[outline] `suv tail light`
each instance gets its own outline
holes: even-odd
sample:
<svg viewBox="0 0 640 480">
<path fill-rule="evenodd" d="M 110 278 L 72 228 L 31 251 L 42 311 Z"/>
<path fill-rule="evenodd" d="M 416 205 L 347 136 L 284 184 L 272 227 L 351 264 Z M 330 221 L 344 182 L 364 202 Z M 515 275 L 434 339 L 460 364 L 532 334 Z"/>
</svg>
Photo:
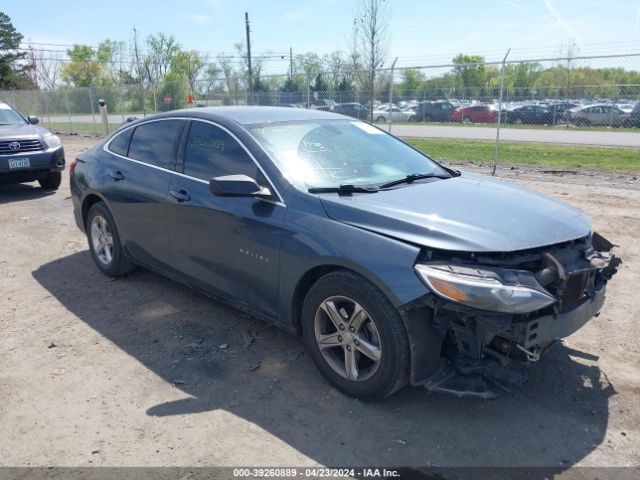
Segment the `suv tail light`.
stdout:
<svg viewBox="0 0 640 480">
<path fill-rule="evenodd" d="M 74 171 L 78 161 L 79 160 L 75 159 L 70 163 L 69 167 L 69 171 L 70 175 L 73 174 Z"/>
</svg>

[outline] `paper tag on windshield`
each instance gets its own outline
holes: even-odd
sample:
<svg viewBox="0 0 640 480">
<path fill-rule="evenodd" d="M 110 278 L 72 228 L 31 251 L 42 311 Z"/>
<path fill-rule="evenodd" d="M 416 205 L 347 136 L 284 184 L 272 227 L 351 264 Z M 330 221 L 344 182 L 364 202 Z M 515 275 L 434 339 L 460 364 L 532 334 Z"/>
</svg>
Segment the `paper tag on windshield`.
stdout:
<svg viewBox="0 0 640 480">
<path fill-rule="evenodd" d="M 359 128 L 367 133 L 377 135 L 383 134 L 383 132 L 369 124 L 364 122 L 360 122 L 352 121 L 350 123 Z"/>
</svg>

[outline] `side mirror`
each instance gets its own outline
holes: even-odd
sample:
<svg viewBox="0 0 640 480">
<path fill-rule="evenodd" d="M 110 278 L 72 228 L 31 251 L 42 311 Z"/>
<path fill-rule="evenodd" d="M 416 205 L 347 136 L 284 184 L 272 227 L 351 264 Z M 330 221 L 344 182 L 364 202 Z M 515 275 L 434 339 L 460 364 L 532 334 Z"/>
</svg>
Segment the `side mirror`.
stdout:
<svg viewBox="0 0 640 480">
<path fill-rule="evenodd" d="M 36 116 L 29 115 L 27 118 L 28 122 L 33 125 L 35 125 L 39 123 L 39 118 Z"/>
<path fill-rule="evenodd" d="M 270 197 L 272 194 L 268 187 L 262 187 L 253 179 L 245 175 L 230 175 L 217 177 L 210 179 L 209 186 L 210 192 L 217 196 L 228 197 Z"/>
</svg>

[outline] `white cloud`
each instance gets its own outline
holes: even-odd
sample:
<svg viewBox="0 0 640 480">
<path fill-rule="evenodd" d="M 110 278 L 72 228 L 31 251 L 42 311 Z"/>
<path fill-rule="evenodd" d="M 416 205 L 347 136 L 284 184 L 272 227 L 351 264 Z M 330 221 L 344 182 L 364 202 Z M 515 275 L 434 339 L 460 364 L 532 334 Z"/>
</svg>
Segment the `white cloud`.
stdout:
<svg viewBox="0 0 640 480">
<path fill-rule="evenodd" d="M 563 18 L 553 2 L 553 0 L 543 0 L 545 6 L 548 12 L 558 25 L 561 28 L 567 32 L 573 40 L 575 40 L 579 44 L 581 43 L 579 37 L 575 31 Z"/>
<path fill-rule="evenodd" d="M 219 8 L 223 6 L 223 0 L 201 0 L 201 2 L 204 7 L 213 8 Z"/>
<path fill-rule="evenodd" d="M 297 21 L 306 18 L 310 17 L 312 14 L 312 9 L 308 7 L 302 7 L 297 9 L 289 11 L 283 15 L 283 18 L 288 21 Z"/>
<path fill-rule="evenodd" d="M 189 20 L 202 25 L 207 24 L 211 21 L 212 17 L 208 15 L 196 13 L 194 14 L 189 14 L 184 16 Z"/>
</svg>

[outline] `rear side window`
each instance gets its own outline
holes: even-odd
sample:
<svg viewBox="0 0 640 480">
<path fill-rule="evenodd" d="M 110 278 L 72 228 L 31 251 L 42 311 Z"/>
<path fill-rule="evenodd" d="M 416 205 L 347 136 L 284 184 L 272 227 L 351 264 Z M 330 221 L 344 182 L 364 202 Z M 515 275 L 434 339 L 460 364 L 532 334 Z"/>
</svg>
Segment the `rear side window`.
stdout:
<svg viewBox="0 0 640 480">
<path fill-rule="evenodd" d="M 208 181 L 214 177 L 229 175 L 246 175 L 254 179 L 261 185 L 266 185 L 266 181 L 255 163 L 238 142 L 225 131 L 218 127 L 204 122 L 192 121 L 186 144 L 184 174 Z"/>
<path fill-rule="evenodd" d="M 134 129 L 128 129 L 123 132 L 116 135 L 114 137 L 109 144 L 108 149 L 112 152 L 126 157 L 128 153 L 129 143 Z"/>
<path fill-rule="evenodd" d="M 133 159 L 146 163 L 168 169 L 174 169 L 175 165 L 174 154 L 175 145 L 179 135 L 182 131 L 183 124 L 183 120 L 164 120 L 141 124 L 136 127 L 133 133 L 129 147 L 128 156 Z"/>
</svg>

